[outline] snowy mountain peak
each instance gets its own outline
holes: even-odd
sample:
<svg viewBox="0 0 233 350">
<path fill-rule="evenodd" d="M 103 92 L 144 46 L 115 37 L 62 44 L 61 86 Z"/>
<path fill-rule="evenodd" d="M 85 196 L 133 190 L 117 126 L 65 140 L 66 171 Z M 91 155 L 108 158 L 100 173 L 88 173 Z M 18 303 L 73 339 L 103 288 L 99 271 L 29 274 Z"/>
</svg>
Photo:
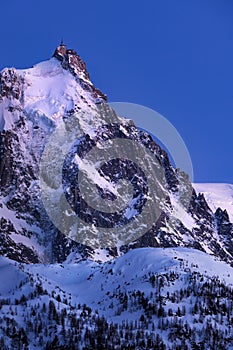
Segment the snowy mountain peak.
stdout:
<svg viewBox="0 0 233 350">
<path fill-rule="evenodd" d="M 107 102 L 107 96 L 97 89 L 91 81 L 85 63 L 77 53 L 73 49 L 68 49 L 62 42 L 56 49 L 52 58 L 48 60 L 38 63 L 31 68 L 26 69 L 4 68 L 0 74 L 0 130 L 12 130 L 19 121 L 23 110 L 32 122 L 37 125 L 39 118 L 40 122 L 48 118 L 53 123 L 57 124 L 65 115 L 85 109 L 86 111 L 90 107 L 95 110 L 96 104 Z"/>
<path fill-rule="evenodd" d="M 219 256 L 223 260 L 232 263 L 233 252 L 232 241 L 233 228 L 226 213 L 216 212 L 206 203 L 205 197 L 196 193 L 184 174 L 182 182 L 180 173 L 173 168 L 165 151 L 160 148 L 146 132 L 137 129 L 131 121 L 120 117 L 106 102 L 106 96 L 96 89 L 91 81 L 84 62 L 74 50 L 67 49 L 62 42 L 56 49 L 53 57 L 30 68 L 20 70 L 7 68 L 0 73 L 0 235 L 0 253 L 13 259 L 25 262 L 62 262 L 74 255 L 74 260 L 84 257 L 91 256 L 97 260 L 120 254 L 137 247 L 171 247 L 178 246 L 198 249 Z M 133 196 L 123 209 L 115 212 L 105 212 L 94 208 L 85 202 L 77 184 L 77 172 L 82 167 L 86 172 L 88 182 L 94 183 L 93 200 L 105 197 L 109 190 L 113 193 L 119 179 L 126 180 L 131 184 L 134 191 Z M 59 208 L 58 203 L 51 203 L 52 212 L 48 213 L 41 198 L 40 177 L 42 173 L 53 180 L 46 190 L 46 198 L 61 198 L 65 195 L 68 203 L 76 214 L 86 220 L 82 232 L 88 232 L 87 239 L 81 241 L 71 240 L 77 232 L 76 226 L 72 225 L 62 234 L 59 230 L 64 220 L 71 218 L 68 210 L 61 211 L 66 216 L 54 215 L 60 220 L 56 226 L 47 215 L 57 213 L 53 208 Z M 75 121 L 79 135 L 70 150 L 65 148 L 62 170 L 63 177 L 58 197 L 50 195 L 53 187 L 60 175 L 56 177 L 51 169 L 56 169 L 57 160 L 61 153 L 61 146 L 66 147 L 66 138 L 60 140 L 52 153 L 49 140 L 56 130 L 63 127 L 69 137 Z M 160 185 L 156 188 L 163 188 L 163 197 L 167 199 L 159 202 L 161 214 L 158 220 L 147 214 L 145 223 L 139 221 L 144 204 L 153 203 L 152 196 L 157 191 L 151 191 L 151 196 L 147 196 L 147 182 Z M 124 235 L 130 238 L 125 246 L 116 240 L 110 244 L 92 247 L 94 239 L 89 240 L 91 232 L 97 243 L 105 228 L 113 230 L 113 237 L 117 237 L 120 225 Z M 129 161 L 127 154 L 120 152 L 112 157 L 111 149 L 119 151 L 119 147 L 108 148 L 117 139 L 125 143 L 136 145 L 134 161 Z M 87 161 L 87 155 L 92 149 L 101 150 L 107 145 L 107 156 L 111 156 L 101 169 L 99 159 Z M 147 179 L 136 164 L 141 164 L 140 148 L 146 149 L 151 151 Z M 183 209 L 179 204 L 179 183 L 186 184 L 182 187 L 192 194 L 189 206 Z M 50 155 L 44 173 L 40 172 L 41 156 L 46 146 Z M 161 185 L 154 169 L 158 160 L 165 174 L 165 183 Z M 139 239 L 135 240 L 135 228 L 132 228 L 129 235 L 128 225 L 131 221 L 137 223 L 136 231 L 140 231 Z M 99 248 L 107 248 L 99 252 Z M 84 190 L 89 189 L 89 183 Z M 147 225 L 148 219 L 152 225 Z"/>
</svg>

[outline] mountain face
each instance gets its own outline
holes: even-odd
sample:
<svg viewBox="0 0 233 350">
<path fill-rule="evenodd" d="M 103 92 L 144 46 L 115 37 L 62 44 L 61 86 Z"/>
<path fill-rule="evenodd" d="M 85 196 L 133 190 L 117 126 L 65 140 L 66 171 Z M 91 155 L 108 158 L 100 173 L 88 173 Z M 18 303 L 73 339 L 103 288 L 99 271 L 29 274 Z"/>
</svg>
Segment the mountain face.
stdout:
<svg viewBox="0 0 233 350">
<path fill-rule="evenodd" d="M 233 350 L 232 308 L 233 262 L 232 185 L 191 184 L 187 175 L 178 169 L 173 168 L 165 151 L 144 131 L 137 129 L 133 122 L 118 115 L 107 103 L 107 98 L 91 81 L 84 62 L 76 52 L 61 44 L 56 49 L 51 59 L 24 70 L 4 69 L 0 74 L 0 285 L 0 349 L 5 350 L 28 349 L 99 350 L 143 349 L 174 350 Z"/>
<path fill-rule="evenodd" d="M 212 254 L 232 264 L 233 250 L 233 229 L 227 212 L 219 207 L 214 213 L 202 194 L 198 194 L 192 186 L 186 174 L 172 167 L 166 152 L 160 148 L 146 132 L 138 130 L 132 122 L 117 115 L 107 104 L 107 97 L 92 84 L 85 64 L 77 53 L 62 44 L 56 48 L 53 58 L 26 70 L 4 69 L 0 75 L 0 205 L 0 254 L 24 263 L 49 262 L 61 262 L 72 259 L 76 261 L 90 256 L 95 260 L 101 260 L 124 253 L 133 248 L 148 247 L 188 247 Z M 62 168 L 64 178 L 60 195 L 64 195 L 73 210 L 83 221 L 81 240 L 70 224 L 65 236 L 60 231 L 67 219 L 59 218 L 54 204 L 54 215 L 59 223 L 58 229 L 51 218 L 52 214 L 45 210 L 41 196 L 40 177 L 40 162 L 54 132 L 61 129 L 65 131 L 71 136 L 70 146 Z M 114 191 L 120 180 L 126 180 L 132 185 L 133 197 L 127 204 L 127 194 L 122 192 L 120 200 L 127 205 L 118 212 L 105 212 L 91 208 L 83 198 L 76 174 L 82 166 L 87 179 L 93 182 L 99 195 L 110 207 L 116 198 Z M 85 159 L 93 148 L 104 149 L 106 142 L 114 144 L 115 139 L 122 141 L 122 149 L 117 146 L 118 156 L 108 161 L 93 175 L 97 163 Z M 55 168 L 59 153 L 53 149 L 47 167 L 42 170 L 50 177 L 50 170 Z M 134 160 L 127 160 L 123 150 L 129 142 L 136 144 Z M 142 148 L 150 153 L 150 163 L 146 163 L 146 168 L 144 172 L 139 167 Z M 157 202 L 153 209 L 148 211 L 147 222 L 139 220 L 145 206 Z M 46 200 L 50 201 L 52 190 L 59 188 L 55 178 L 54 183 L 50 182 Z M 181 193 L 190 193 L 188 204 L 180 202 Z M 76 140 L 71 137 L 75 127 L 80 137 Z M 152 169 L 162 169 L 163 176 L 160 178 Z M 111 237 L 103 235 L 110 229 L 114 233 Z M 156 190 L 149 192 L 148 183 L 152 184 Z M 157 191 L 161 192 L 159 196 L 160 201 L 156 198 Z M 147 231 L 143 228 L 149 222 Z M 129 236 L 128 240 L 118 238 Z M 97 192 L 93 193 L 93 202 Z M 137 229 L 144 234 L 137 234 Z M 101 242 L 100 237 L 105 237 Z"/>
</svg>

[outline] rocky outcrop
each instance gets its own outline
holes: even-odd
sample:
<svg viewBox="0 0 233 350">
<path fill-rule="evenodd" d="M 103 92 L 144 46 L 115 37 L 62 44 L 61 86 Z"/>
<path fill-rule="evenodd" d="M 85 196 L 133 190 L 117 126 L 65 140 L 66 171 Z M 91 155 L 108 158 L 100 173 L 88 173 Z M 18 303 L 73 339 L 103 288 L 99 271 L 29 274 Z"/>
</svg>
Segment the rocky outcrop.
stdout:
<svg viewBox="0 0 233 350">
<path fill-rule="evenodd" d="M 219 234 L 226 236 L 230 235 L 231 231 L 232 232 L 233 225 L 231 222 L 230 224 L 229 216 L 226 210 L 222 210 L 221 208 L 218 208 L 215 213 L 215 217 L 218 229 Z"/>
<path fill-rule="evenodd" d="M 90 76 L 87 70 L 86 65 L 85 63 L 77 53 L 76 51 L 71 49 L 67 49 L 63 42 L 56 49 L 53 56 L 61 62 L 63 68 L 68 70 L 75 76 L 77 80 L 83 88 L 84 90 L 89 91 L 93 94 L 93 96 L 96 100 L 97 103 L 100 103 L 104 101 L 106 102 L 107 100 L 107 96 L 101 92 L 101 91 L 92 84 L 90 80 Z"/>
<path fill-rule="evenodd" d="M 18 99 L 19 101 L 21 92 L 21 87 L 22 83 L 17 74 L 16 69 L 12 68 L 11 69 L 5 68 L 0 74 L 0 98 L 5 97 Z"/>
</svg>

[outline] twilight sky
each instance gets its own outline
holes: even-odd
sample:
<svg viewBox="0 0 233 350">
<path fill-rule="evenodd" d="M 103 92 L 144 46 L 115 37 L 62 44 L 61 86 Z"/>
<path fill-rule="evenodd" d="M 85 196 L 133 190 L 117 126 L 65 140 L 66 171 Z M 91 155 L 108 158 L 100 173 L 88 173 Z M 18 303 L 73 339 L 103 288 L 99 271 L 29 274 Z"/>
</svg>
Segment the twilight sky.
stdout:
<svg viewBox="0 0 233 350">
<path fill-rule="evenodd" d="M 159 112 L 174 125 L 186 143 L 193 162 L 195 182 L 224 182 L 233 183 L 233 164 L 232 159 L 233 141 L 233 0 L 149 0 L 145 1 L 131 0 L 99 0 L 42 1 L 36 2 L 25 0 L 2 0 L 0 5 L 1 15 L 0 33 L 1 37 L 0 68 L 13 66 L 17 68 L 25 68 L 50 57 L 62 37 L 69 48 L 75 49 L 87 63 L 88 70 L 95 85 L 108 95 L 109 101 L 114 102 L 118 101 L 142 104 Z"/>
</svg>

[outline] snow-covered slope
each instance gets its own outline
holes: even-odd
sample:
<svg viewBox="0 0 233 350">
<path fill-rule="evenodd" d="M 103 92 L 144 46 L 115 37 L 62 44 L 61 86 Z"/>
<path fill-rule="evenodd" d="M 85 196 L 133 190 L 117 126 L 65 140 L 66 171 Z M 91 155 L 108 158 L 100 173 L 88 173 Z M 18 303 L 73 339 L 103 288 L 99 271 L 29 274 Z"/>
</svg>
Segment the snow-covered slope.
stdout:
<svg viewBox="0 0 233 350">
<path fill-rule="evenodd" d="M 70 73 L 62 68 L 60 62 L 54 58 L 53 58 L 48 61 L 43 62 L 36 65 L 32 68 L 24 70 L 14 70 L 15 74 L 19 77 L 21 82 L 24 86 L 24 94 L 23 99 L 19 105 L 22 108 L 28 113 L 37 112 L 37 115 L 49 117 L 55 119 L 74 107 L 74 102 L 80 95 L 81 88 L 79 86 L 72 77 Z M 1 118 L 0 122 L 3 129 L 11 129 L 18 120 L 9 118 L 10 113 L 7 114 L 5 110 L 1 114 Z"/>
<path fill-rule="evenodd" d="M 77 264 L 30 265 L 18 264 L 4 258 L 0 258 L 0 302 L 1 308 L 0 325 L 0 344 L 12 350 L 29 344 L 29 349 L 120 349 L 129 347 L 139 349 L 166 349 L 183 349 L 192 350 L 194 342 L 201 349 L 220 349 L 229 350 L 233 348 L 232 330 L 233 280 L 233 269 L 215 258 L 196 250 L 181 248 L 175 249 L 146 248 L 134 250 L 117 259 L 103 263 L 96 263 L 92 261 L 84 261 Z M 13 328 L 19 336 L 12 337 Z M 9 277 L 6 285 L 2 282 Z M 23 325 L 25 332 L 21 331 Z"/>
<path fill-rule="evenodd" d="M 215 183 L 194 183 L 193 186 L 198 193 L 203 193 L 208 204 L 214 213 L 219 206 L 222 210 L 226 209 L 227 210 L 230 220 L 233 224 L 233 185 L 231 184 Z"/>
<path fill-rule="evenodd" d="M 40 115 L 44 115 L 58 122 L 60 121 L 62 116 L 68 111 L 75 108 L 75 104 L 78 103 L 81 107 L 85 108 L 87 107 L 82 98 L 83 90 L 69 71 L 63 69 L 60 63 L 57 59 L 53 58 L 49 60 L 42 62 L 29 69 L 18 71 L 18 73 L 26 85 L 22 106 L 28 114 L 35 112 Z M 85 97 L 89 95 L 87 93 Z"/>
<path fill-rule="evenodd" d="M 151 287 L 149 280 L 145 277 L 151 274 L 164 274 L 172 271 L 182 275 L 194 273 L 199 273 L 210 278 L 217 277 L 223 282 L 233 287 L 233 268 L 216 258 L 207 254 L 194 249 L 180 248 L 140 248 L 131 251 L 120 257 L 104 263 L 97 263 L 88 260 L 75 264 L 49 265 L 45 266 L 36 264 L 29 267 L 29 270 L 35 275 L 38 273 L 50 281 L 72 295 L 93 308 L 97 308 L 100 312 L 114 320 L 116 310 L 108 308 L 111 297 L 118 288 L 127 292 L 138 290 L 149 294 Z M 170 286 L 169 290 L 172 291 L 173 287 Z"/>
</svg>

